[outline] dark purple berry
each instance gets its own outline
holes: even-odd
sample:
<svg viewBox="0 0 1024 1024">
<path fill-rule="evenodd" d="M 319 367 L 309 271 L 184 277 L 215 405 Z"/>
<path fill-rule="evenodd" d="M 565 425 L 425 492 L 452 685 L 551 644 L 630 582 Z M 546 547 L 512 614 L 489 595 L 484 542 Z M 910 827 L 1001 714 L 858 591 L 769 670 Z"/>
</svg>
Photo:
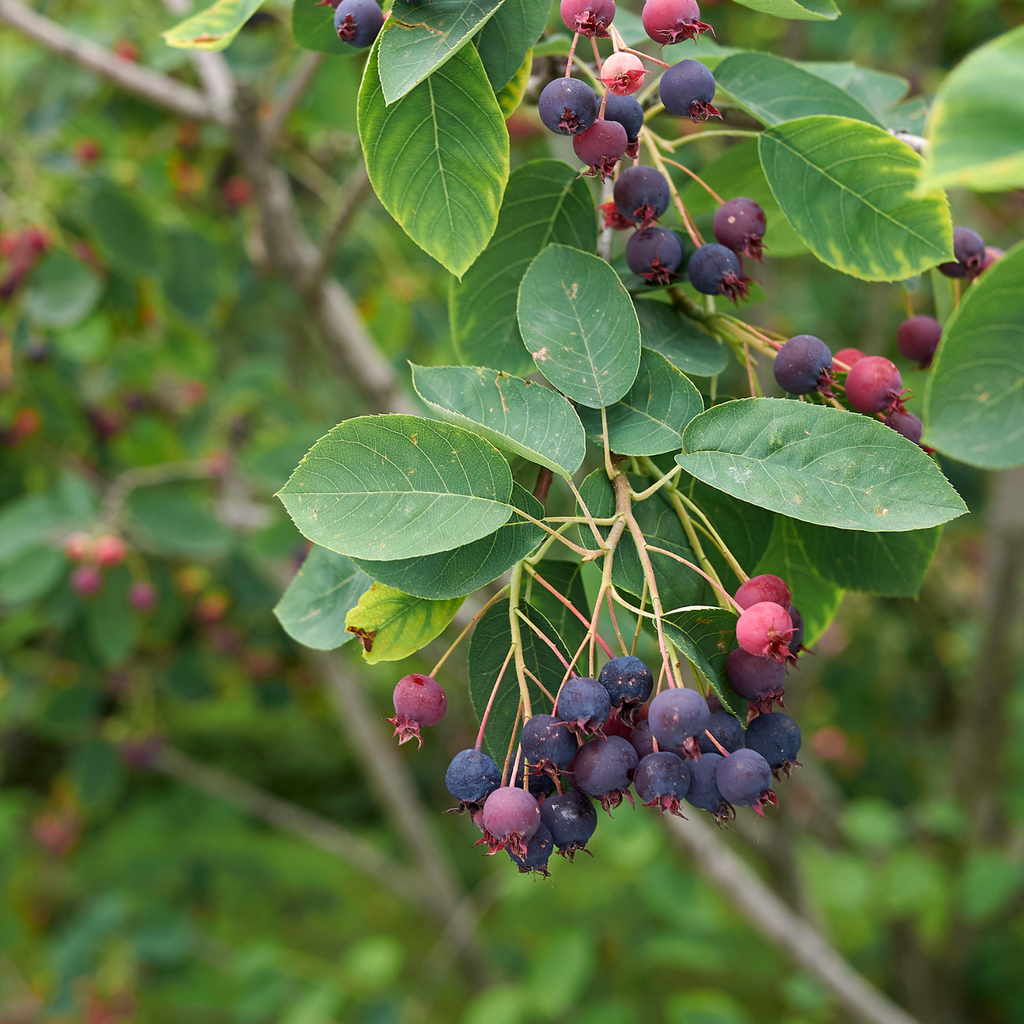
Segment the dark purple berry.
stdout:
<svg viewBox="0 0 1024 1024">
<path fill-rule="evenodd" d="M 654 687 L 654 678 L 648 666 L 640 659 L 634 656 L 628 655 L 609 660 L 601 670 L 598 679 L 608 693 L 613 711 L 618 710 L 621 717 L 647 701 Z"/>
<path fill-rule="evenodd" d="M 615 13 L 615 0 L 560 0 L 560 14 L 568 30 L 589 37 L 607 37 L 607 27 L 613 20 Z"/>
<path fill-rule="evenodd" d="M 334 12 L 334 25 L 339 38 L 344 42 L 356 48 L 364 48 L 373 44 L 383 24 L 383 14 L 379 5 L 373 0 L 341 0 Z"/>
<path fill-rule="evenodd" d="M 780 578 L 771 574 L 763 574 L 749 579 L 738 588 L 734 596 L 737 604 L 744 610 L 755 604 L 766 601 L 770 601 L 788 608 L 791 602 L 791 595 L 788 585 Z"/>
<path fill-rule="evenodd" d="M 596 121 L 599 105 L 595 93 L 588 85 L 577 79 L 563 77 L 551 81 L 541 93 L 538 106 L 541 120 L 549 130 L 557 134 L 576 135 L 590 127 Z"/>
<path fill-rule="evenodd" d="M 747 731 L 747 748 L 760 754 L 767 762 L 773 772 L 784 771 L 788 778 L 792 766 L 799 766 L 797 759 L 801 744 L 801 732 L 796 722 L 790 716 L 780 713 L 760 714 L 750 722 Z"/>
<path fill-rule="evenodd" d="M 705 699 L 696 689 L 678 687 L 662 691 L 651 701 L 648 719 L 652 733 L 660 747 L 683 752 L 687 758 L 700 758 L 698 737 L 703 735 L 710 719 L 710 713 Z"/>
<path fill-rule="evenodd" d="M 526 843 L 525 854 L 520 856 L 509 847 L 507 851 L 510 858 L 518 867 L 521 874 L 532 873 L 539 873 L 545 877 L 549 877 L 548 863 L 554 848 L 552 837 L 547 827 L 542 822 L 534 834 Z"/>
<path fill-rule="evenodd" d="M 984 268 L 986 256 L 985 242 L 977 232 L 967 227 L 958 226 L 953 229 L 954 250 L 955 262 L 941 263 L 938 268 L 944 275 L 954 278 L 967 278 L 972 281 Z"/>
<path fill-rule="evenodd" d="M 682 240 L 676 232 L 661 227 L 651 226 L 636 232 L 629 239 L 626 246 L 626 259 L 631 271 L 651 284 L 668 285 L 676 276 L 684 256 L 684 248 Z"/>
<path fill-rule="evenodd" d="M 771 788 L 772 774 L 768 763 L 764 757 L 755 750 L 747 748 L 736 751 L 717 766 L 715 781 L 722 796 L 729 803 L 736 806 L 752 806 L 762 817 L 765 804 L 779 804 Z"/>
<path fill-rule="evenodd" d="M 624 169 L 615 184 L 613 195 L 616 210 L 625 218 L 645 228 L 665 212 L 670 202 L 670 192 L 668 183 L 664 176 L 655 169 L 644 165 L 638 165 Z"/>
<path fill-rule="evenodd" d="M 647 0 L 642 10 L 642 22 L 645 30 L 651 39 L 663 45 L 670 45 L 688 39 L 695 39 L 704 32 L 711 30 L 711 26 L 700 21 L 700 10 L 696 0 Z"/>
<path fill-rule="evenodd" d="M 736 717 L 726 711 L 712 712 L 706 731 L 711 733 L 720 746 L 730 753 L 745 746 L 745 732 L 741 724 Z M 705 733 L 698 737 L 701 754 L 720 753 L 719 749 Z"/>
<path fill-rule="evenodd" d="M 416 673 L 412 673 L 402 678 L 396 686 L 393 695 L 393 703 L 397 715 L 386 720 L 395 727 L 394 735 L 400 736 L 400 745 L 416 737 L 422 747 L 421 727 L 433 725 L 440 721 L 446 712 L 447 700 L 445 692 L 432 677 Z"/>
<path fill-rule="evenodd" d="M 644 114 L 643 109 L 637 100 L 632 96 L 618 96 L 609 92 L 606 96 L 604 117 L 605 121 L 613 121 L 622 125 L 627 135 L 627 146 L 625 155 L 631 158 L 637 157 L 639 132 L 644 122 Z"/>
<path fill-rule="evenodd" d="M 494 791 L 499 788 L 501 781 L 501 770 L 492 758 L 480 751 L 470 748 L 460 752 L 453 758 L 446 772 L 445 781 L 446 786 L 451 795 L 460 801 L 460 809 L 473 805 L 480 805 Z"/>
<path fill-rule="evenodd" d="M 919 446 L 923 432 L 923 423 L 916 415 L 904 411 L 894 410 L 888 414 L 884 420 L 885 424 Z"/>
<path fill-rule="evenodd" d="M 559 853 L 572 859 L 575 852 L 586 849 L 586 845 L 596 829 L 597 823 L 597 814 L 594 805 L 586 795 L 576 790 L 569 790 L 564 793 L 546 799 L 541 808 L 541 820 L 550 832 L 554 843 Z"/>
<path fill-rule="evenodd" d="M 919 363 L 922 369 L 930 366 L 941 339 L 942 325 L 932 317 L 921 315 L 911 317 L 900 324 L 897 333 L 897 346 L 899 351 L 905 358 Z"/>
<path fill-rule="evenodd" d="M 575 785 L 586 794 L 600 799 L 606 812 L 620 805 L 624 796 L 629 797 L 628 790 L 638 759 L 636 751 L 628 741 L 618 736 L 593 739 L 584 744 L 576 755 L 573 780 Z"/>
<path fill-rule="evenodd" d="M 712 104 L 716 87 L 714 76 L 705 66 L 696 60 L 685 59 L 667 68 L 660 81 L 660 100 L 670 114 L 689 117 L 692 122 L 704 122 L 710 116 L 722 117 L 720 113 Z"/>
<path fill-rule="evenodd" d="M 831 351 L 820 339 L 809 335 L 800 335 L 789 339 L 776 354 L 773 369 L 776 381 L 788 394 L 805 395 L 819 392 L 828 397 L 832 397 L 831 389 L 833 361 Z"/>
<path fill-rule="evenodd" d="M 726 296 L 736 304 L 741 297 L 746 297 L 749 293 L 748 283 L 751 279 L 745 277 L 739 258 L 733 251 L 718 243 L 710 243 L 699 247 L 689 260 L 687 271 L 691 283 L 696 290 L 704 294 Z"/>
<path fill-rule="evenodd" d="M 785 664 L 776 662 L 767 658 L 750 654 L 738 647 L 728 656 L 726 670 L 729 683 L 738 696 L 752 703 L 762 712 L 767 712 L 773 703 L 782 704 L 786 672 Z"/>
<path fill-rule="evenodd" d="M 533 765 L 542 765 L 546 763 L 557 768 L 563 768 L 577 752 L 577 741 L 565 722 L 547 714 L 536 714 L 527 720 L 523 728 L 520 741 L 524 757 Z"/>
<path fill-rule="evenodd" d="M 520 788 L 506 786 L 496 790 L 487 797 L 483 807 L 481 821 L 484 828 L 484 838 L 479 842 L 486 842 L 490 855 L 507 846 L 522 857 L 526 855 L 525 842 L 535 834 L 541 822 L 539 806 L 535 798 L 529 793 Z"/>
<path fill-rule="evenodd" d="M 804 623 L 801 613 L 794 607 L 790 605 L 789 612 L 793 625 L 794 629 L 792 638 L 790 642 L 790 649 L 795 653 L 799 652 L 803 647 L 804 631 Z"/>
<path fill-rule="evenodd" d="M 727 759 L 716 753 L 703 754 L 699 760 L 688 764 L 690 780 L 685 800 L 693 806 L 708 811 L 713 814 L 720 823 L 732 816 L 732 811 L 719 790 L 716 779 L 717 769 Z"/>
<path fill-rule="evenodd" d="M 529 770 L 528 790 L 535 798 L 546 797 L 556 789 L 552 775 L 530 765 Z M 527 768 L 524 757 L 520 757 L 519 763 L 516 769 L 515 775 L 510 784 L 522 789 L 524 772 Z"/>
<path fill-rule="evenodd" d="M 625 128 L 615 120 L 598 119 L 589 128 L 573 137 L 573 148 L 578 159 L 589 166 L 584 174 L 588 176 L 600 175 L 602 181 L 612 175 L 616 166 L 628 148 L 628 139 Z"/>
<path fill-rule="evenodd" d="M 846 397 L 855 410 L 868 414 L 886 413 L 900 406 L 903 389 L 901 374 L 896 366 L 888 359 L 878 356 L 870 356 L 860 360 L 851 367 L 845 383 Z"/>
<path fill-rule="evenodd" d="M 654 751 L 654 742 L 650 727 L 649 720 L 646 719 L 639 722 L 630 732 L 629 740 L 636 751 L 639 758 L 641 759 Z"/>
<path fill-rule="evenodd" d="M 671 813 L 680 815 L 679 802 L 686 795 L 690 782 L 690 775 L 686 761 L 673 752 L 668 751 L 652 752 L 642 759 L 634 772 L 633 783 L 638 795 L 646 806 L 660 805 L 663 812 L 667 810 Z"/>
<path fill-rule="evenodd" d="M 606 689 L 594 679 L 586 677 L 578 677 L 567 680 L 558 698 L 557 716 L 560 720 L 569 724 L 570 729 L 580 735 L 595 734 L 601 733 L 603 724 L 612 709 Z"/>
<path fill-rule="evenodd" d="M 762 260 L 763 248 L 762 242 L 766 229 L 766 216 L 759 204 L 749 198 L 738 197 L 724 203 L 716 212 L 713 219 L 713 232 L 718 242 L 738 254 L 742 254 L 758 260 Z"/>
</svg>

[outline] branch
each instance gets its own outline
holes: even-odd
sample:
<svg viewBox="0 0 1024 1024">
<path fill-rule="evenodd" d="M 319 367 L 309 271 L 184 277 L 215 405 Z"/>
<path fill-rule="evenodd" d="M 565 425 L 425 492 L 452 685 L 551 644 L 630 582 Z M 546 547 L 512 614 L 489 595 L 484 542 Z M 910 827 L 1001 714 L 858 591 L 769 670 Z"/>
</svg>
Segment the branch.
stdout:
<svg viewBox="0 0 1024 1024">
<path fill-rule="evenodd" d="M 327 274 L 330 263 L 338 243 L 347 231 L 356 214 L 372 191 L 365 165 L 362 161 L 352 173 L 346 184 L 347 193 L 332 222 L 325 233 L 321 242 L 316 264 L 310 271 L 310 280 L 317 283 Z"/>
<path fill-rule="evenodd" d="M 324 59 L 324 54 L 313 52 L 305 52 L 302 57 L 297 68 L 286 84 L 284 89 L 264 127 L 264 138 L 266 147 L 270 149 L 281 134 L 289 116 L 315 77 Z"/>
<path fill-rule="evenodd" d="M 703 820 L 670 817 L 666 822 L 677 843 L 689 852 L 704 875 L 715 884 L 737 910 L 768 940 L 788 953 L 793 960 L 831 991 L 851 1015 L 865 1024 L 917 1024 L 919 1023 L 863 977 L 803 918 L 790 909 L 713 831 Z"/>
<path fill-rule="evenodd" d="M 129 92 L 180 117 L 202 121 L 213 121 L 230 128 L 231 122 L 229 112 L 216 110 L 208 99 L 195 89 L 167 76 L 120 57 L 104 47 L 67 30 L 56 22 L 37 13 L 17 0 L 0 0 L 0 19 L 52 52 L 65 57 L 105 78 Z"/>
</svg>

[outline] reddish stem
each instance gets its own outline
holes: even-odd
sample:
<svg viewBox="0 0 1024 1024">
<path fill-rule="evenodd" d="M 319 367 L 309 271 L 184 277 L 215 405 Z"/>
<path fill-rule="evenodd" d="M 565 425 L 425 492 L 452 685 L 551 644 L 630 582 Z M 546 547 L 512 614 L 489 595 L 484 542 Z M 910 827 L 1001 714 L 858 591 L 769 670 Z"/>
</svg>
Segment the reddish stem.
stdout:
<svg viewBox="0 0 1024 1024">
<path fill-rule="evenodd" d="M 710 731 L 706 729 L 705 734 L 718 749 L 724 757 L 728 757 L 729 753 L 717 740 L 711 733 Z"/>
<path fill-rule="evenodd" d="M 517 609 L 517 614 L 536 634 L 553 652 L 566 670 L 572 672 L 570 665 L 566 660 L 555 644 L 525 615 Z"/>
<path fill-rule="evenodd" d="M 568 57 L 566 69 L 564 77 L 567 78 L 571 77 L 571 73 L 573 61 L 580 33 L 576 32 L 573 39 Z"/>
<path fill-rule="evenodd" d="M 514 652 L 514 647 L 510 647 L 509 651 L 503 664 L 493 688 L 484 712 L 482 716 L 481 723 L 476 740 L 475 749 L 479 751 L 481 748 L 486 725 L 493 703 L 506 670 Z"/>
<path fill-rule="evenodd" d="M 535 570 L 531 570 L 530 575 L 561 602 L 576 616 L 579 621 L 589 629 L 591 624 L 564 595 L 560 594 L 557 590 L 540 576 Z M 615 656 L 612 651 L 598 634 L 596 638 L 604 651 L 610 658 Z"/>
</svg>

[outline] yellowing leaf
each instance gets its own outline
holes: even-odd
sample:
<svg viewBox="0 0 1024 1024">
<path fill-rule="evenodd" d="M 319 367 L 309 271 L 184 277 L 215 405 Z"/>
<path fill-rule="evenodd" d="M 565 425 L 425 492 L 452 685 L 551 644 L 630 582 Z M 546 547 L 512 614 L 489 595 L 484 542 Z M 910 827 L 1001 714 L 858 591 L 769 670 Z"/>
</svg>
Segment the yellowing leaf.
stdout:
<svg viewBox="0 0 1024 1024">
<path fill-rule="evenodd" d="M 355 635 L 362 644 L 364 658 L 371 664 L 383 661 L 397 661 L 405 658 L 419 650 L 440 634 L 453 619 L 465 598 L 437 601 L 416 597 L 375 582 L 372 587 L 362 595 L 357 605 L 346 615 L 346 629 Z"/>
<path fill-rule="evenodd" d="M 178 48 L 199 49 L 216 51 L 226 48 L 249 19 L 261 5 L 262 0 L 218 0 L 213 5 L 191 16 L 162 34 L 167 45 Z"/>
</svg>

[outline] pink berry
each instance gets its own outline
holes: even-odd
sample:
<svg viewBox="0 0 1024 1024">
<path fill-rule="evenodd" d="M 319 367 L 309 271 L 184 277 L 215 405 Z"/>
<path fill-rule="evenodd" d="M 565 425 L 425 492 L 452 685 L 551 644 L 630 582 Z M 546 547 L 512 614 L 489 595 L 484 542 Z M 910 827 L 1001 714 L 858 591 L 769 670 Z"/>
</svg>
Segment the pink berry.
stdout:
<svg viewBox="0 0 1024 1024">
<path fill-rule="evenodd" d="M 93 544 L 92 539 L 86 532 L 76 532 L 69 535 L 64 539 L 62 547 L 65 555 L 71 562 L 81 562 L 90 556 Z"/>
<path fill-rule="evenodd" d="M 746 609 L 757 603 L 766 602 L 772 602 L 788 609 L 792 604 L 791 592 L 787 584 L 777 576 L 766 574 L 751 578 L 736 591 L 735 599 L 741 608 Z"/>
<path fill-rule="evenodd" d="M 485 838 L 491 854 L 507 846 L 521 856 L 525 856 L 525 842 L 535 834 L 541 822 L 540 809 L 536 799 L 528 792 L 518 787 L 504 786 L 492 792 L 485 801 L 482 813 L 482 821 L 485 831 Z"/>
<path fill-rule="evenodd" d="M 844 364 L 845 369 L 849 369 L 857 362 L 867 357 L 864 353 L 858 349 L 854 348 L 845 348 L 834 354 L 833 359 L 834 365 L 840 363 Z M 843 372 L 845 371 L 837 366 L 836 368 Z"/>
<path fill-rule="evenodd" d="M 395 735 L 400 737 L 400 745 L 416 737 L 422 747 L 421 727 L 433 725 L 442 719 L 447 709 L 447 698 L 445 692 L 432 677 L 416 673 L 412 673 L 402 678 L 396 686 L 393 695 L 393 703 L 397 715 L 386 720 L 395 727 Z"/>
<path fill-rule="evenodd" d="M 143 613 L 151 612 L 155 607 L 157 600 L 157 593 L 152 584 L 146 581 L 139 581 L 132 584 L 129 593 L 129 604 L 136 611 Z"/>
<path fill-rule="evenodd" d="M 618 122 L 599 119 L 589 128 L 573 137 L 573 149 L 580 161 L 588 165 L 587 176 L 600 174 L 602 181 L 613 174 L 615 166 L 625 153 L 628 145 L 628 138 L 625 128 Z"/>
<path fill-rule="evenodd" d="M 607 37 L 607 27 L 613 20 L 615 13 L 615 0 L 561 0 L 560 13 L 569 31 L 590 37 Z"/>
<path fill-rule="evenodd" d="M 622 96 L 632 94 L 641 88 L 644 78 L 649 72 L 645 69 L 641 60 L 633 54 L 617 52 L 604 61 L 600 80 L 611 94 Z"/>
<path fill-rule="evenodd" d="M 644 28 L 651 39 L 664 45 L 670 45 L 688 39 L 695 39 L 702 33 L 710 30 L 711 26 L 700 21 L 700 9 L 695 0 L 647 0 L 642 10 L 642 21 Z"/>
<path fill-rule="evenodd" d="M 790 652 L 788 644 L 793 635 L 794 627 L 788 610 L 775 602 L 763 601 L 752 605 L 741 614 L 736 625 L 737 642 L 749 654 L 768 658 L 774 661 L 795 660 L 795 656 Z"/>
<path fill-rule="evenodd" d="M 853 408 L 869 415 L 882 412 L 888 412 L 900 406 L 903 389 L 901 375 L 894 363 L 884 357 L 870 356 L 858 361 L 849 371 L 845 384 L 846 396 Z"/>
<path fill-rule="evenodd" d="M 919 363 L 922 369 L 930 366 L 941 339 L 942 325 L 932 317 L 920 315 L 911 317 L 900 324 L 897 333 L 897 346 L 900 352 L 905 358 Z"/>
<path fill-rule="evenodd" d="M 103 585 L 103 578 L 98 568 L 93 565 L 81 565 L 73 571 L 71 578 L 71 588 L 82 597 L 92 597 L 99 593 Z"/>
<path fill-rule="evenodd" d="M 112 568 L 122 563 L 127 555 L 127 545 L 119 536 L 108 534 L 100 537 L 96 540 L 93 551 L 93 555 L 98 565 L 103 568 Z"/>
</svg>

